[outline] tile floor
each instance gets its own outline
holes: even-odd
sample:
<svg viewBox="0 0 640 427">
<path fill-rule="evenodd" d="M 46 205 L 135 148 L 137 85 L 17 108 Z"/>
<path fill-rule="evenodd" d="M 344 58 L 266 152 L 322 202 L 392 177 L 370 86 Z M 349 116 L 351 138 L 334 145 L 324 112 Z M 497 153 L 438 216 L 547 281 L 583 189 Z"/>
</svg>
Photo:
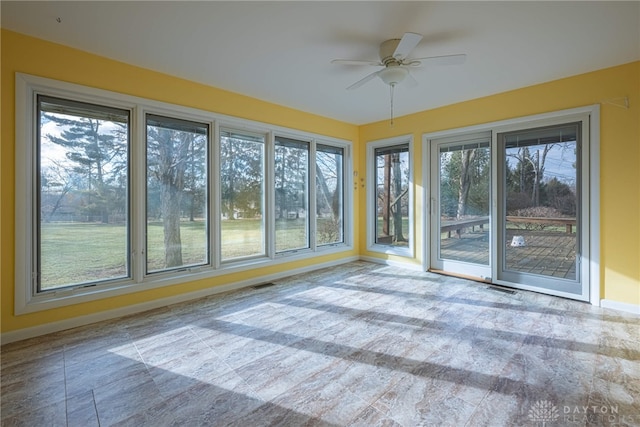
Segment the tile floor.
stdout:
<svg viewBox="0 0 640 427">
<path fill-rule="evenodd" d="M 273 287 L 251 288 L 6 345 L 1 352 L 1 426 L 168 426 L 530 426 L 640 425 L 640 321 L 637 316 L 605 310 L 582 303 L 521 291 L 509 294 L 468 281 L 363 262 L 357 262 L 277 281 Z"/>
</svg>

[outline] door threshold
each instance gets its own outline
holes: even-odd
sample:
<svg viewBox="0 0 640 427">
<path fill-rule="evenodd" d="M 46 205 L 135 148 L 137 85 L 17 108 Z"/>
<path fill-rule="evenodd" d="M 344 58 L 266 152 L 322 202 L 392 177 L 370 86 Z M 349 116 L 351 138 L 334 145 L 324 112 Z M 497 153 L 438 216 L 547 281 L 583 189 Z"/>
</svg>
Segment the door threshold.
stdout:
<svg viewBox="0 0 640 427">
<path fill-rule="evenodd" d="M 482 277 L 463 274 L 450 272 L 448 271 L 430 268 L 426 271 L 434 273 L 453 277 L 465 279 L 469 280 L 488 284 L 492 284 L 491 278 L 484 278 Z"/>
</svg>

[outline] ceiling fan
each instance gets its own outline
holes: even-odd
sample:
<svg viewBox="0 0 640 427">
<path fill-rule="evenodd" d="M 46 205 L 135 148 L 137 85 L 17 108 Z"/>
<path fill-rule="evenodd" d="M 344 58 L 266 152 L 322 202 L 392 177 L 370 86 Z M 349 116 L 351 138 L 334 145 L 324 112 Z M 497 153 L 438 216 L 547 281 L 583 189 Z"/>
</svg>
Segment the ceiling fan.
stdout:
<svg viewBox="0 0 640 427">
<path fill-rule="evenodd" d="M 360 80 L 346 88 L 349 90 L 356 89 L 378 76 L 385 83 L 393 88 L 398 84 L 405 81 L 411 86 L 415 86 L 418 84 L 409 71 L 409 67 L 418 67 L 424 65 L 451 65 L 463 63 L 466 58 L 466 54 L 458 54 L 417 58 L 409 58 L 410 54 L 423 38 L 421 34 L 406 32 L 401 39 L 391 39 L 383 42 L 380 46 L 379 53 L 380 61 L 335 59 L 330 62 L 335 64 L 385 67 L 369 74 Z"/>
</svg>

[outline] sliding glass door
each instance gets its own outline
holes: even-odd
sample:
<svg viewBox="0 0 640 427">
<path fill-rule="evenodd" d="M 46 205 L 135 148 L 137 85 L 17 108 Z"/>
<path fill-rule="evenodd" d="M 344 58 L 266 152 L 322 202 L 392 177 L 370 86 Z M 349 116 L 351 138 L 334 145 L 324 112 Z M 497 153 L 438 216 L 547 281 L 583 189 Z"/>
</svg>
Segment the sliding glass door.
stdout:
<svg viewBox="0 0 640 427">
<path fill-rule="evenodd" d="M 578 112 L 502 122 L 469 132 L 444 132 L 425 138 L 425 150 L 429 157 L 428 194 L 427 246 L 429 270 L 501 285 L 582 300 L 590 300 L 590 281 L 595 277 L 591 257 L 597 236 L 592 220 L 598 205 L 592 205 L 591 150 L 590 128 L 592 124 L 591 112 L 585 108 Z"/>
<path fill-rule="evenodd" d="M 522 283 L 552 291 L 577 295 L 582 294 L 580 260 L 584 241 L 583 232 L 581 165 L 582 141 L 582 126 L 580 122 L 498 133 L 497 138 L 499 161 L 503 166 L 499 171 L 499 211 L 498 279 L 511 283 Z"/>
<path fill-rule="evenodd" d="M 458 138 L 448 138 L 434 141 L 432 148 L 432 157 L 435 161 L 432 168 L 431 190 L 432 198 L 432 228 L 431 265 L 433 269 L 466 275 L 481 279 L 491 276 L 490 262 L 491 258 L 490 242 L 491 230 L 490 222 L 491 182 L 490 132 Z"/>
</svg>

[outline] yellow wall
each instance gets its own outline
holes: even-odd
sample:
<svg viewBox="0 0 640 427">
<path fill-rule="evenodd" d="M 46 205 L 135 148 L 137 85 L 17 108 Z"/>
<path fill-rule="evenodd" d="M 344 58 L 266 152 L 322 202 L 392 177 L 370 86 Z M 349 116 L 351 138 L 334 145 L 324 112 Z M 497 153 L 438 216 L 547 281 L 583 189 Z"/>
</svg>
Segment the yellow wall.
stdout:
<svg viewBox="0 0 640 427">
<path fill-rule="evenodd" d="M 603 100 L 624 96 L 629 96 L 630 109 L 603 104 L 601 114 L 601 297 L 616 301 L 640 305 L 640 122 L 640 62 L 599 71 L 398 118 L 391 129 L 387 121 L 358 126 L 317 116 L 121 63 L 8 31 L 1 30 L 1 102 L 0 193 L 2 208 L 0 212 L 0 289 L 1 329 L 3 333 L 181 294 L 315 263 L 327 262 L 343 256 L 362 255 L 376 258 L 381 255 L 367 252 L 364 216 L 365 191 L 359 184 L 355 193 L 354 212 L 356 239 L 354 251 L 339 255 L 332 255 L 203 280 L 25 315 L 14 316 L 14 218 L 15 72 L 21 72 L 253 120 L 353 141 L 357 144 L 354 156 L 354 170 L 358 172 L 357 181 L 365 177 L 365 142 L 399 135 L 414 134 L 416 218 L 420 218 L 422 189 L 421 136 L 425 133 L 593 104 Z M 409 262 L 421 265 L 422 231 L 419 220 L 415 228 L 417 257 Z"/>
<path fill-rule="evenodd" d="M 537 85 L 397 118 L 393 127 L 386 121 L 360 126 L 359 169 L 364 170 L 366 142 L 401 135 L 413 134 L 414 142 L 416 211 L 415 218 L 421 218 L 422 170 L 422 134 L 464 127 L 531 115 L 601 103 L 601 157 L 600 161 L 601 201 L 600 207 L 601 223 L 601 298 L 640 306 L 640 61 L 624 65 Z M 369 257 L 388 258 L 380 254 L 366 251 L 365 224 L 360 222 L 361 254 Z M 417 256 L 413 263 L 420 264 L 423 231 L 419 220 L 415 228 Z M 627 96 L 629 100 L 629 109 L 604 102 Z M 360 206 L 365 204 L 365 193 L 358 194 Z M 622 99 L 615 100 L 622 105 Z"/>
<path fill-rule="evenodd" d="M 52 43 L 4 30 L 1 36 L 1 106 L 2 110 L 0 194 L 2 198 L 0 232 L 1 238 L 1 329 L 3 333 L 148 301 L 270 274 L 357 255 L 357 248 L 350 252 L 325 256 L 201 280 L 112 298 L 14 317 L 14 215 L 15 73 L 20 72 L 200 109 L 357 142 L 358 130 L 357 126 L 280 106 L 118 62 Z M 355 206 L 356 217 L 359 209 Z"/>
</svg>

